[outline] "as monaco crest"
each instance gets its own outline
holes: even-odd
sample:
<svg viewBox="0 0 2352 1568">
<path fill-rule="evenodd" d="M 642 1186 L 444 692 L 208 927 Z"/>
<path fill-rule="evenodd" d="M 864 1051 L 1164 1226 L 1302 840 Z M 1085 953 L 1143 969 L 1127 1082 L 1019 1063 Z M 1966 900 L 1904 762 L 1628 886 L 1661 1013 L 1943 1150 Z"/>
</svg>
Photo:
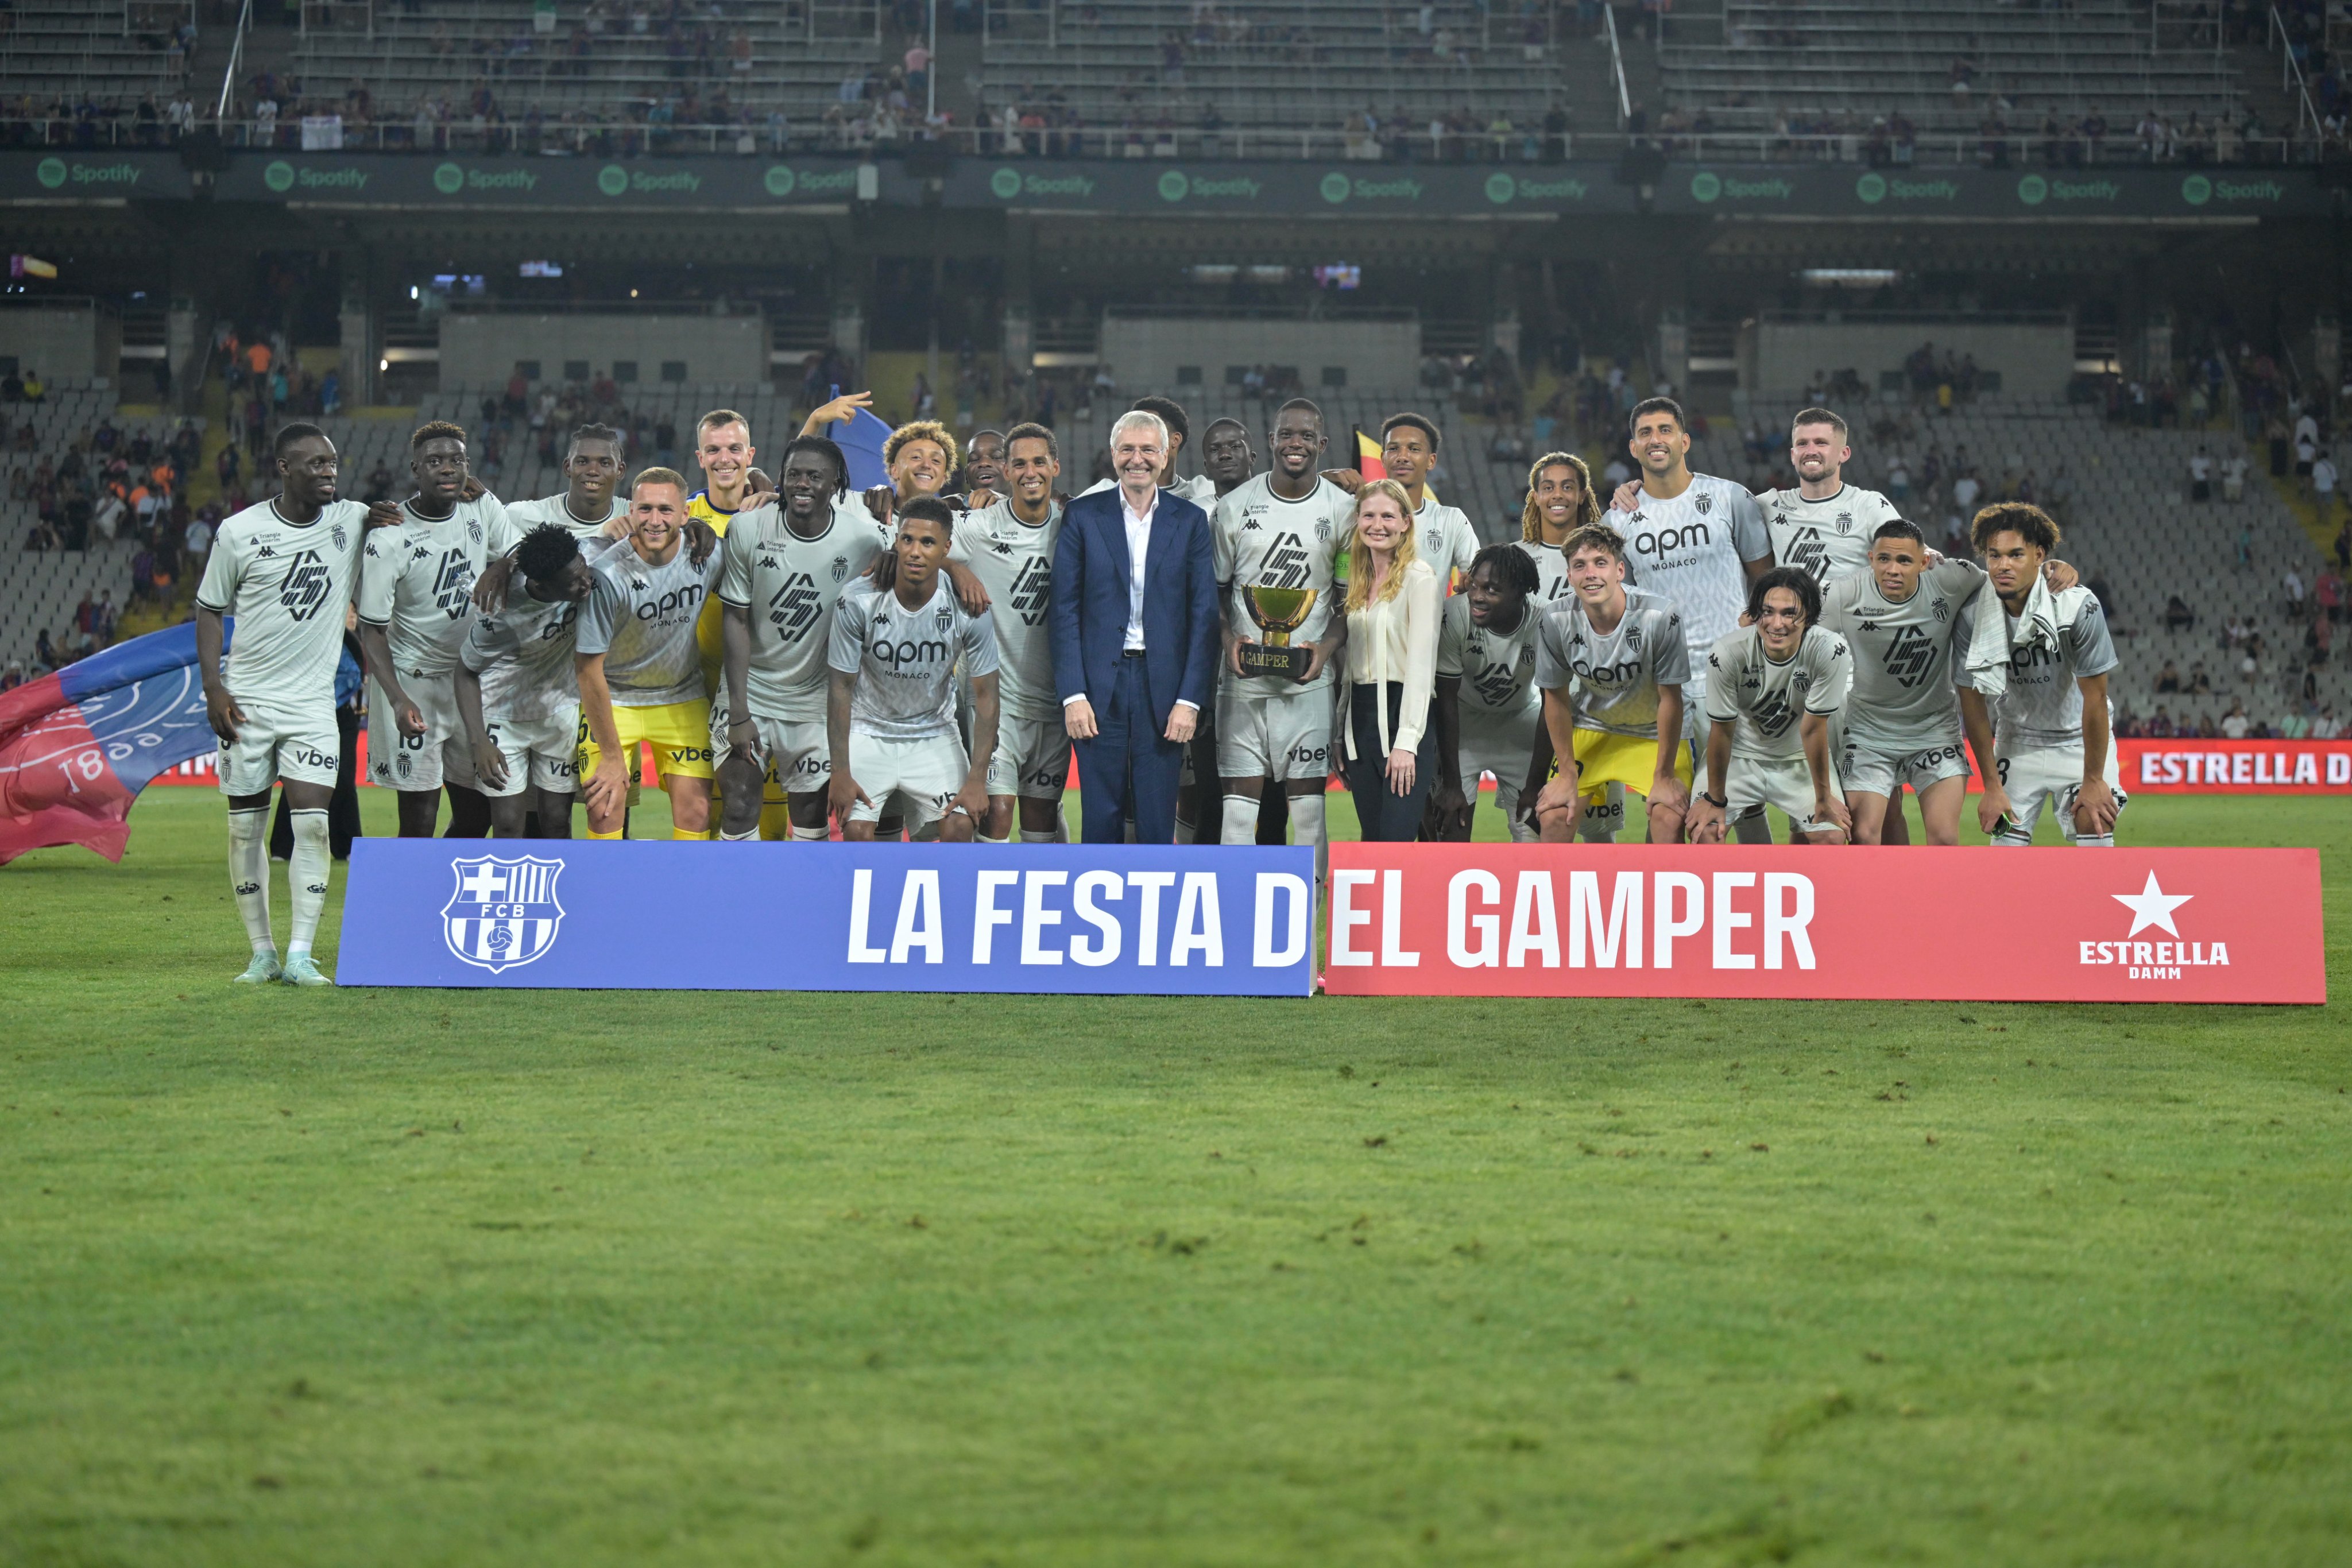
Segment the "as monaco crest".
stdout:
<svg viewBox="0 0 2352 1568">
<path fill-rule="evenodd" d="M 455 957 L 494 974 L 533 961 L 552 946 L 564 913 L 555 895 L 563 862 L 535 857 L 478 857 L 454 860 L 455 891 L 443 914 L 445 941 Z"/>
</svg>

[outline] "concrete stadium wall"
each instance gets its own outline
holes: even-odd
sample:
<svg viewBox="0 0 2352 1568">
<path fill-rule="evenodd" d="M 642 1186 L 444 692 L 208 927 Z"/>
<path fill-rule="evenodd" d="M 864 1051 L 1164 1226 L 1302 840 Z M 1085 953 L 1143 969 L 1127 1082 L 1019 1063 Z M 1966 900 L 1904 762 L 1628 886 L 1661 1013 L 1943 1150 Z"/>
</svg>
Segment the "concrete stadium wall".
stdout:
<svg viewBox="0 0 2352 1568">
<path fill-rule="evenodd" d="M 119 371 L 120 326 L 92 307 L 78 308 L 22 308 L 0 310 L 0 355 L 15 355 L 19 371 L 37 370 L 45 381 L 86 381 L 101 376 L 111 378 Z"/>
<path fill-rule="evenodd" d="M 1755 328 L 1754 379 L 1742 378 L 1751 389 L 1771 396 L 1802 392 L 1815 371 L 1855 370 L 1874 392 L 1883 372 L 1902 371 L 1905 359 L 1923 343 L 1932 341 L 1939 356 L 1947 350 L 1973 355 L 1979 369 L 2000 372 L 2005 393 L 2063 393 L 2073 375 L 2074 350 L 2072 329 L 2064 324 L 2035 325 L 1973 324 L 1963 321 L 1928 325 L 1887 325 L 1863 323 L 1784 323 L 1767 320 Z"/>
<path fill-rule="evenodd" d="M 616 363 L 635 362 L 638 382 L 659 383 L 666 362 L 684 364 L 683 385 L 746 385 L 768 379 L 767 327 L 764 316 L 707 316 L 541 315 L 452 312 L 441 322 L 439 373 L 442 386 L 504 384 L 519 361 L 537 361 L 543 380 L 562 381 L 567 361 L 586 360 L 593 377 L 610 371 Z"/>
<path fill-rule="evenodd" d="M 1121 386 L 1180 388 L 1186 379 L 1180 372 L 1197 369 L 1202 384 L 1223 385 L 1230 366 L 1294 366 L 1309 396 L 1327 385 L 1326 370 L 1344 371 L 1347 386 L 1371 388 L 1410 386 L 1415 383 L 1420 361 L 1420 329 L 1417 321 L 1327 321 L 1124 317 L 1113 314 L 1104 321 L 1099 352 Z"/>
</svg>

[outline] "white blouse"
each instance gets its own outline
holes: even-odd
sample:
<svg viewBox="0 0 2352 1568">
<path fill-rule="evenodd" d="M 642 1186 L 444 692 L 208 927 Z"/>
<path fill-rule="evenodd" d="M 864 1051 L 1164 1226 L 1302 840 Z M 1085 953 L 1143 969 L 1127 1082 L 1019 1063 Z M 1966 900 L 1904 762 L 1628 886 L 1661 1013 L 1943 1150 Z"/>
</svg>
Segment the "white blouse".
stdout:
<svg viewBox="0 0 2352 1568">
<path fill-rule="evenodd" d="M 1375 706 L 1384 755 L 1392 750 L 1416 751 L 1425 729 L 1433 689 L 1442 604 L 1439 580 L 1429 564 L 1417 559 L 1406 567 L 1397 596 L 1349 612 L 1340 720 L 1346 733 L 1349 758 L 1356 755 L 1350 705 L 1354 685 L 1362 684 L 1379 690 L 1391 681 L 1402 685 L 1402 697 L 1396 733 L 1390 737 L 1384 691 Z"/>
</svg>

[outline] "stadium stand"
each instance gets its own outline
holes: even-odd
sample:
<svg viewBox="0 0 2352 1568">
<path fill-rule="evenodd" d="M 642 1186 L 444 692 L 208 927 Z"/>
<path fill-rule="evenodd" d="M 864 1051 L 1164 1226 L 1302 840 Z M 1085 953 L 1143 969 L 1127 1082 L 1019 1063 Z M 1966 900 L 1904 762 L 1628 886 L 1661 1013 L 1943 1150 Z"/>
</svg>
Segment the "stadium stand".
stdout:
<svg viewBox="0 0 2352 1568">
<path fill-rule="evenodd" d="M 748 0 L 698 11 L 598 2 L 558 9 L 524 0 L 435 0 L 420 4 L 352 7 L 342 25 L 313 26 L 302 35 L 295 57 L 299 98 L 318 110 L 341 113 L 344 145 L 466 151 L 588 149 L 596 137 L 599 151 L 752 151 L 735 138 L 782 144 L 787 125 L 804 141 L 830 106 L 863 94 L 877 70 L 883 37 L 877 5 Z"/>
<path fill-rule="evenodd" d="M 2002 136 L 2034 144 L 2054 139 L 2062 161 L 2070 139 L 2081 162 L 2150 161 L 2143 120 L 2165 124 L 2160 156 L 2210 155 L 2221 125 L 2241 130 L 2241 96 L 2231 58 L 2217 47 L 2210 21 L 2200 31 L 2169 25 L 2145 0 L 2079 0 L 2063 7 L 2021 5 L 1999 0 L 1811 0 L 1801 5 L 1758 0 L 1717 0 L 1714 5 L 1675 5 L 1656 54 L 1671 132 L 1764 135 L 1777 151 L 1900 162 L 1914 157 L 1919 139 L 1958 138 L 1973 152 L 1996 123 Z"/>
<path fill-rule="evenodd" d="M 47 120 L 43 139 L 58 142 L 99 140 L 100 115 L 125 116 L 140 123 L 136 107 L 143 99 L 150 108 L 145 128 L 159 136 L 163 108 L 186 84 L 196 32 L 188 5 L 145 3 L 95 5 L 89 0 L 12 0 L 0 30 L 0 82 L 16 100 L 15 117 L 21 122 Z M 53 109 L 36 101 L 53 100 Z"/>
<path fill-rule="evenodd" d="M 1560 94 L 1550 7 L 1454 3 L 1402 8 L 1352 0 L 1217 5 L 1178 0 L 1136 0 L 1071 7 L 1034 5 L 1024 0 L 989 0 L 984 47 L 984 95 L 995 116 L 1010 106 L 1030 126 L 1025 148 L 1039 152 L 1048 132 L 1074 128 L 1117 129 L 1117 152 L 1176 154 L 1180 132 L 1218 131 L 1224 152 L 1275 155 L 1307 150 L 1290 131 L 1327 132 L 1318 156 L 1337 152 L 1344 122 L 1370 110 L 1385 131 L 1425 141 L 1433 119 L 1457 115 L 1465 145 L 1494 146 L 1493 127 L 1507 120 L 1509 155 L 1519 156 Z M 1350 124 L 1344 133 L 1350 156 L 1381 157 L 1376 131 Z"/>
<path fill-rule="evenodd" d="M 125 614 L 154 588 L 157 542 L 169 536 L 173 556 L 163 563 L 178 587 L 178 523 L 173 502 L 184 500 L 185 481 L 174 476 L 171 490 L 152 482 L 153 464 L 184 428 L 184 442 L 201 441 L 201 423 L 121 413 L 110 387 L 72 382 L 49 384 L 40 402 L 0 405 L 6 427 L 0 452 L 8 486 L 0 498 L 0 664 L 33 670 L 43 633 L 60 654 L 83 651 L 84 629 L 70 624 L 78 604 L 111 593 L 117 614 Z M 108 488 L 125 499 L 126 513 L 110 540 L 91 520 Z M 129 507 L 143 481 L 153 486 L 157 505 L 143 537 Z M 134 565 L 145 567 L 143 589 Z M 106 645 L 102 631 L 93 645 Z"/>
</svg>

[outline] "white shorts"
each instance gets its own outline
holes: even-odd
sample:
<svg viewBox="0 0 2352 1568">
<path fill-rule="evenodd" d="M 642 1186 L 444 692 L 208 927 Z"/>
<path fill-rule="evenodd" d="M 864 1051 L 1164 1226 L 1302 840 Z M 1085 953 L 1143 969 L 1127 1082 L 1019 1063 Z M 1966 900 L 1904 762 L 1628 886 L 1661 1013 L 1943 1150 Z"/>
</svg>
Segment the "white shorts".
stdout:
<svg viewBox="0 0 2352 1568">
<path fill-rule="evenodd" d="M 992 758 L 986 786 L 991 796 L 1059 800 L 1066 790 L 1071 761 L 1071 746 L 1061 718 L 1030 719 L 1000 716 L 996 748 Z"/>
<path fill-rule="evenodd" d="M 823 792 L 830 786 L 831 760 L 826 724 L 823 721 L 789 720 L 753 715 L 760 753 L 766 782 L 772 786 L 780 785 L 788 795 Z M 724 698 L 712 702 L 710 741 L 715 771 L 731 754 Z"/>
<path fill-rule="evenodd" d="M 1221 778 L 1322 780 L 1330 771 L 1334 728 L 1334 710 L 1330 691 L 1316 685 L 1293 695 L 1269 697 L 1237 695 L 1221 686 L 1215 718 L 1217 764 Z"/>
<path fill-rule="evenodd" d="M 1814 815 L 1816 799 L 1810 767 L 1801 758 L 1775 759 L 1744 757 L 1735 752 L 1722 792 L 1727 801 L 1726 821 L 1740 819 L 1769 805 L 1781 809 L 1800 833 L 1812 833 L 1836 830 L 1836 823 Z M 1834 794 L 1843 793 L 1833 758 L 1831 762 L 1830 788 Z"/>
<path fill-rule="evenodd" d="M 1997 837 L 1997 843 L 2030 844 L 2045 805 L 2055 810 L 2059 829 L 2071 844 L 2079 839 L 2074 813 L 2082 781 L 2083 751 L 2079 746 L 2035 749 L 1997 758 L 1997 767 L 2011 802 L 2010 831 Z M 2119 815 L 2129 798 L 2120 785 L 2119 758 L 2111 743 L 2102 775 L 2116 798 Z"/>
<path fill-rule="evenodd" d="M 1464 725 L 1459 739 L 1459 761 L 1463 789 L 1475 806 L 1480 773 L 1492 773 L 1496 780 L 1496 804 L 1507 821 L 1516 817 L 1533 750 L 1537 726 L 1532 721 L 1517 727 L 1501 727 L 1487 731 Z"/>
<path fill-rule="evenodd" d="M 965 781 L 970 761 L 960 741 L 952 735 L 914 739 L 889 739 L 851 730 L 848 757 L 852 776 L 868 799 L 852 806 L 849 821 L 871 822 L 891 814 L 901 816 L 910 832 L 940 819 Z"/>
<path fill-rule="evenodd" d="M 1968 777 L 1970 769 L 1963 746 L 1956 743 L 1910 750 L 1889 751 L 1874 748 L 1848 734 L 1838 764 L 1845 791 L 1895 797 L 1906 783 L 1921 795 L 1931 786 L 1947 779 Z"/>
<path fill-rule="evenodd" d="M 466 731 L 454 697 L 454 672 L 435 675 L 402 670 L 399 676 L 404 693 L 419 710 L 426 725 L 424 734 L 411 737 L 400 732 L 394 706 L 379 685 L 370 680 L 368 727 L 370 778 L 374 784 L 406 791 L 437 791 L 446 783 L 463 788 L 478 788 Z"/>
<path fill-rule="evenodd" d="M 331 695 L 312 705 L 291 708 L 249 699 L 236 699 L 245 719 L 237 727 L 237 739 L 220 747 L 219 784 L 224 796 L 237 797 L 265 793 L 279 779 L 333 788 L 338 780 L 340 737 Z"/>
<path fill-rule="evenodd" d="M 573 793 L 578 788 L 576 766 L 579 704 L 572 702 L 558 705 L 542 716 L 528 720 L 485 713 L 486 734 L 498 749 L 506 766 L 506 785 L 494 790 L 483 780 L 478 786 L 483 794 L 502 799 L 520 793 L 526 787 L 551 793 Z"/>
</svg>

